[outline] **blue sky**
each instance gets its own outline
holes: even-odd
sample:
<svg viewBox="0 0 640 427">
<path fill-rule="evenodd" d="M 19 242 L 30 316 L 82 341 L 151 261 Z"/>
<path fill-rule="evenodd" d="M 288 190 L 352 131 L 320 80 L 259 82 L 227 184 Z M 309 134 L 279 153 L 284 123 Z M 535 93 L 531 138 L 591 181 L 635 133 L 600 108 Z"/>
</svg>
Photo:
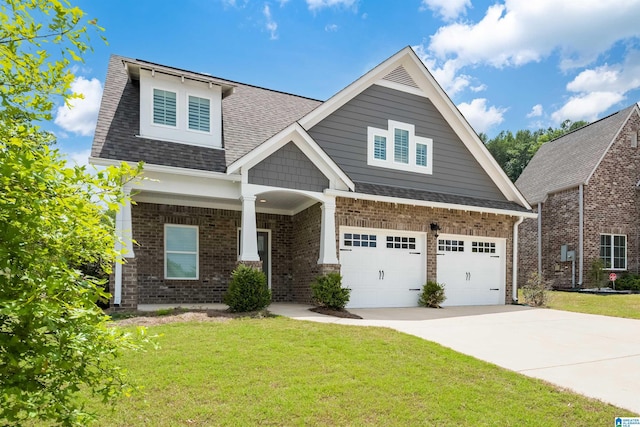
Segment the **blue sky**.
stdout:
<svg viewBox="0 0 640 427">
<path fill-rule="evenodd" d="M 72 159 L 84 164 L 89 153 L 109 56 L 113 53 L 322 100 L 326 100 L 370 69 L 406 46 L 412 46 L 476 131 L 495 136 L 499 131 L 558 126 L 564 119 L 593 121 L 640 100 L 640 0 L 507 0 L 485 1 L 463 0 L 282 0 L 264 1 L 242 0 L 184 0 L 180 1 L 120 0 L 99 1 L 71 0 L 106 29 L 107 46 L 97 37 L 93 37 L 94 52 L 86 55 L 84 65 L 77 68 L 74 90 L 85 95 L 71 110 L 61 106 L 49 127 L 58 135 L 58 147 Z"/>
</svg>

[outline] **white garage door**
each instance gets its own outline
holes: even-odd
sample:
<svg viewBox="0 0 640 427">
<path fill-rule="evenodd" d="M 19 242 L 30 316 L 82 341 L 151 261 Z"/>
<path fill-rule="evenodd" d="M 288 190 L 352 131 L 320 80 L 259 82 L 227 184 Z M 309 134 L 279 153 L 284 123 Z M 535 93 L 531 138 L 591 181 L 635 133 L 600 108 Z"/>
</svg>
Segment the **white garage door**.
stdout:
<svg viewBox="0 0 640 427">
<path fill-rule="evenodd" d="M 453 235 L 444 235 L 438 237 L 437 258 L 437 282 L 445 284 L 446 301 L 442 304 L 445 306 L 505 304 L 505 239 L 495 239 Z"/>
<path fill-rule="evenodd" d="M 344 286 L 352 289 L 348 307 L 355 308 L 390 307 L 404 307 L 417 306 L 418 295 L 426 280 L 426 257 L 425 234 L 387 230 L 340 227 L 340 260 Z"/>
</svg>

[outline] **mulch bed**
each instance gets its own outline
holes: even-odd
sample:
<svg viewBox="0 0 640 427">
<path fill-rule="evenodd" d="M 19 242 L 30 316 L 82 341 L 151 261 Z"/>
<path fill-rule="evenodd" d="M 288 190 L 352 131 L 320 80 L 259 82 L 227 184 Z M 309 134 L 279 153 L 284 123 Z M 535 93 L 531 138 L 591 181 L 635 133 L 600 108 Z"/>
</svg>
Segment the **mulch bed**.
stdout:
<svg viewBox="0 0 640 427">
<path fill-rule="evenodd" d="M 309 309 L 309 310 L 320 314 L 332 316 L 341 318 L 362 319 L 362 317 L 343 309 L 337 310 L 326 307 L 314 307 Z"/>
</svg>

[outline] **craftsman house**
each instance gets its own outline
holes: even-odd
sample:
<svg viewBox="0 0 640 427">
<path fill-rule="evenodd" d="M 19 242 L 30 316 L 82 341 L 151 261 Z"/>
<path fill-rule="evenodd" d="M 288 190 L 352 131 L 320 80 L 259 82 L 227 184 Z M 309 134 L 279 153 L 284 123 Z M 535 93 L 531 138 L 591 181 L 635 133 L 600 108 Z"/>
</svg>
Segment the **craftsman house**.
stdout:
<svg viewBox="0 0 640 427">
<path fill-rule="evenodd" d="M 601 260 L 607 272 L 638 272 L 638 234 L 640 230 L 640 203 L 638 192 L 640 177 L 640 150 L 638 146 L 640 127 L 640 109 L 634 105 L 542 145 L 518 179 L 516 185 L 539 216 L 535 219 L 527 219 L 520 227 L 519 269 L 521 284 L 532 271 L 540 271 L 544 279 L 559 288 L 599 286 L 590 279 L 588 273 L 595 260 Z"/>
<path fill-rule="evenodd" d="M 221 302 L 233 269 L 241 262 L 264 270 L 275 301 L 310 302 L 310 284 L 317 275 L 339 270 L 345 286 L 352 289 L 350 307 L 400 307 L 417 305 L 418 292 L 428 279 L 446 283 L 447 305 L 512 303 L 515 276 L 517 225 L 526 217 L 534 217 L 529 205 L 487 151 L 484 145 L 411 48 L 405 48 L 324 102 L 140 60 L 111 56 L 90 162 L 97 165 L 144 161 L 144 181 L 127 184 L 124 190 L 133 194 L 134 205 L 125 205 L 117 217 L 117 231 L 126 244 L 125 264 L 117 264 L 111 286 L 115 306 L 134 307 L 157 303 L 194 304 Z"/>
</svg>

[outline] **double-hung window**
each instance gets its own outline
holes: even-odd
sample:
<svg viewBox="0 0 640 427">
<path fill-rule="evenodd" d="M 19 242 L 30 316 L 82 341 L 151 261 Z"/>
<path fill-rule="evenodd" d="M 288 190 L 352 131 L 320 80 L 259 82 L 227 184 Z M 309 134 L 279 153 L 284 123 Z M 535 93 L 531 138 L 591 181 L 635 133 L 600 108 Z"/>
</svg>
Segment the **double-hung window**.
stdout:
<svg viewBox="0 0 640 427">
<path fill-rule="evenodd" d="M 433 140 L 415 134 L 415 125 L 389 120 L 387 129 L 383 129 L 371 127 L 367 127 L 367 164 L 371 166 L 400 170 L 425 174 L 431 174 L 433 166 Z"/>
<path fill-rule="evenodd" d="M 165 279 L 198 279 L 198 263 L 198 226 L 175 225 L 165 224 Z"/>
<path fill-rule="evenodd" d="M 176 104 L 176 93 L 170 91 L 154 88 L 153 91 L 153 123 L 168 126 L 176 127 L 176 119 L 177 115 Z"/>
<path fill-rule="evenodd" d="M 626 270 L 627 266 L 626 249 L 626 235 L 606 234 L 600 234 L 600 258 L 603 262 L 605 269 Z"/>
<path fill-rule="evenodd" d="M 188 129 L 205 132 L 210 132 L 210 99 L 189 95 L 188 98 Z"/>
</svg>

